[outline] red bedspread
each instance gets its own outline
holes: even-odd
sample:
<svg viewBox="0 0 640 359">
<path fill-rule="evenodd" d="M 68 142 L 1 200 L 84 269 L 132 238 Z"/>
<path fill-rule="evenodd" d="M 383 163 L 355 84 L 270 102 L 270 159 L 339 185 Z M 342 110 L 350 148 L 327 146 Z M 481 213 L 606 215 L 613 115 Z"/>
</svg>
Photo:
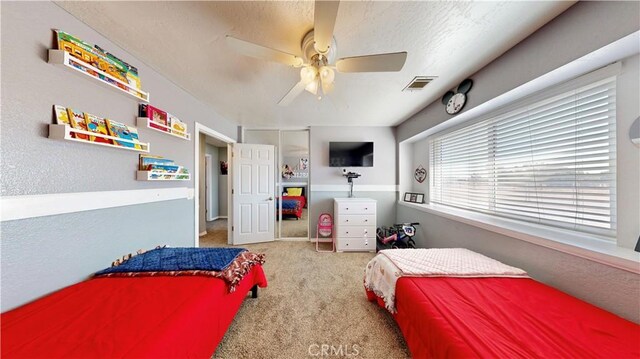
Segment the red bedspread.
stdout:
<svg viewBox="0 0 640 359">
<path fill-rule="evenodd" d="M 2 314 L 1 319 L 2 337 L 2 358 L 119 358 L 123 357 L 148 358 L 172 357 L 181 358 L 210 358 L 247 294 L 254 285 L 265 287 L 267 282 L 261 266 L 255 266 L 242 280 L 234 293 L 229 293 L 223 279 L 200 276 L 185 276 L 94 278 L 66 288 L 29 304 Z"/>
<path fill-rule="evenodd" d="M 640 326 L 531 279 L 497 278 L 415 278 L 405 277 L 398 280 L 396 288 L 396 319 L 414 358 L 459 358 L 464 357 L 503 358 L 640 358 Z M 375 300 L 373 293 L 367 292 L 369 299 Z"/>
<path fill-rule="evenodd" d="M 302 215 L 303 209 L 306 204 L 306 197 L 302 196 L 282 196 L 282 215 L 285 216 L 290 215 L 294 216 L 299 219 Z"/>
</svg>

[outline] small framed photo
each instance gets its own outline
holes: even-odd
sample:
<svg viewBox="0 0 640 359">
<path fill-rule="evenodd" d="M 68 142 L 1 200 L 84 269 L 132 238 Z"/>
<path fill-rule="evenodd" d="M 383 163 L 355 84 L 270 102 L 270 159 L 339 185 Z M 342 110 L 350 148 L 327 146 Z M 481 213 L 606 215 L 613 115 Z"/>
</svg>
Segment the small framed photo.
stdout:
<svg viewBox="0 0 640 359">
<path fill-rule="evenodd" d="M 417 203 L 421 203 L 420 204 L 424 203 L 424 194 L 422 193 L 416 193 L 406 192 L 403 198 L 405 202 Z"/>
</svg>

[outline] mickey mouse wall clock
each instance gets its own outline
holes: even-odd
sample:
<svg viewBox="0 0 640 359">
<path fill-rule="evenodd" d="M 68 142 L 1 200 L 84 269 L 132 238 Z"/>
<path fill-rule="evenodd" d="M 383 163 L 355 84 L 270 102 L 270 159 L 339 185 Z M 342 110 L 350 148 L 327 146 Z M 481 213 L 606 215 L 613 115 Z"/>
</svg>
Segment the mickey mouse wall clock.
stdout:
<svg viewBox="0 0 640 359">
<path fill-rule="evenodd" d="M 456 92 L 449 91 L 444 95 L 441 102 L 445 105 L 445 109 L 448 114 L 452 115 L 456 114 L 461 111 L 466 103 L 467 99 L 467 94 L 470 90 L 474 82 L 470 79 L 466 79 L 460 83 L 460 84 L 457 88 Z"/>
</svg>

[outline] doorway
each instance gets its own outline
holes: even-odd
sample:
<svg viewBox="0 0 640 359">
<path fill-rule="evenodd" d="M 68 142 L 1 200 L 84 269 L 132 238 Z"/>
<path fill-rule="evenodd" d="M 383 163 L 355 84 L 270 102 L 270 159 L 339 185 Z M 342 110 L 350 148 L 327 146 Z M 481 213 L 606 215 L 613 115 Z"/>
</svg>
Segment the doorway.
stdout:
<svg viewBox="0 0 640 359">
<path fill-rule="evenodd" d="M 195 157 L 194 184 L 195 236 L 194 243 L 196 247 L 224 246 L 230 243 L 229 234 L 230 230 L 229 215 L 230 201 L 228 180 L 229 159 L 228 161 L 229 146 L 236 141 L 199 123 L 195 123 Z"/>
</svg>

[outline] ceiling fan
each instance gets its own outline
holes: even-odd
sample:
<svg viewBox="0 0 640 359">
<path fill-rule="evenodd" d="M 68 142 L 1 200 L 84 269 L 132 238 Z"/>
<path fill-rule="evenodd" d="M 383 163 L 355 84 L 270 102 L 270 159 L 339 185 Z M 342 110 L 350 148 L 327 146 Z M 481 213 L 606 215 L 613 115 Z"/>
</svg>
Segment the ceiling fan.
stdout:
<svg viewBox="0 0 640 359">
<path fill-rule="evenodd" d="M 341 73 L 360 72 L 396 72 L 402 69 L 406 60 L 407 52 L 388 53 L 353 57 L 341 58 L 334 63 L 336 48 L 336 43 L 333 37 L 333 32 L 339 5 L 339 1 L 329 1 L 315 0 L 314 28 L 305 35 L 301 44 L 302 56 L 297 56 L 274 49 L 239 39 L 229 35 L 226 36 L 227 43 L 238 52 L 247 56 L 278 62 L 300 69 L 300 81 L 279 101 L 279 105 L 286 106 L 305 90 L 321 98 L 319 90 L 326 94 L 333 88 L 335 73 L 334 69 Z"/>
</svg>

